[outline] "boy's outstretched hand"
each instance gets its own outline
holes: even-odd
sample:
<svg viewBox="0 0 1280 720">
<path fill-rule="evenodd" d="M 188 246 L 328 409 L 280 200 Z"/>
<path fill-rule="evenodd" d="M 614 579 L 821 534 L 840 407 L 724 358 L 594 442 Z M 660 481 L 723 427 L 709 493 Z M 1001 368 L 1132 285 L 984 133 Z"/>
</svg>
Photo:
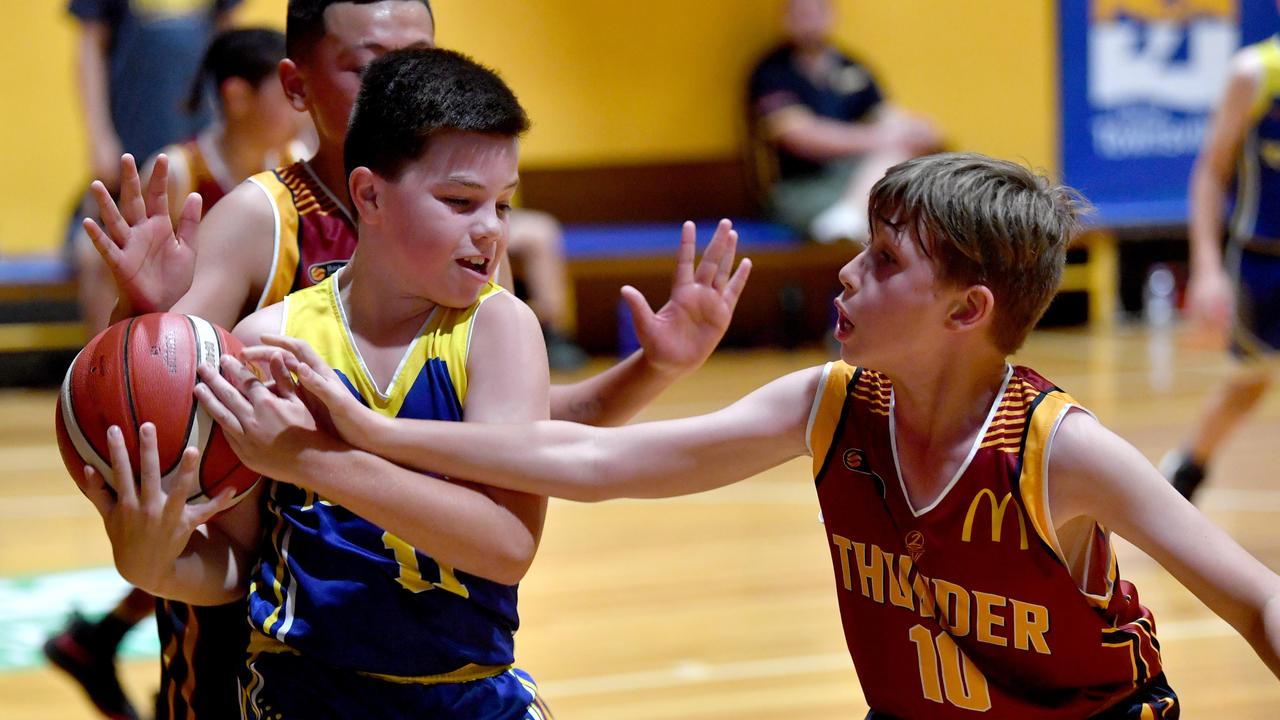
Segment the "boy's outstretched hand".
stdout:
<svg viewBox="0 0 1280 720">
<path fill-rule="evenodd" d="M 92 219 L 84 219 L 84 227 L 95 247 L 104 259 L 130 312 L 139 313 L 168 310 L 190 288 L 194 274 L 197 228 L 201 215 L 201 197 L 193 192 L 185 200 L 176 233 L 170 218 L 167 195 L 168 161 L 164 154 L 158 156 L 144 193 L 135 160 L 126 153 L 120 160 L 120 196 L 118 206 L 103 183 L 94 181 L 90 190 L 99 207 L 102 227 Z"/>
<path fill-rule="evenodd" d="M 696 226 L 691 222 L 684 222 L 670 298 L 655 314 L 641 292 L 630 286 L 622 287 L 622 295 L 630 310 L 637 337 L 650 367 L 664 374 L 683 375 L 700 367 L 715 349 L 726 331 L 751 269 L 751 261 L 745 258 L 733 271 L 738 235 L 726 218 L 720 221 L 710 243 L 695 267 Z"/>
</svg>

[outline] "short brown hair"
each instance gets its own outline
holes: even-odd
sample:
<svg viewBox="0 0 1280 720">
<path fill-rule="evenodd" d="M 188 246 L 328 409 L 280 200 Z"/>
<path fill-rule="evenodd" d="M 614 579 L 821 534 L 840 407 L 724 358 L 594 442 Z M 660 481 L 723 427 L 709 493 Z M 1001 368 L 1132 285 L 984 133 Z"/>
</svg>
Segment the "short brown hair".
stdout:
<svg viewBox="0 0 1280 720">
<path fill-rule="evenodd" d="M 972 153 L 944 153 L 917 158 L 892 167 L 871 191 L 869 213 L 872 221 L 911 228 L 923 253 L 935 262 L 941 281 L 962 286 L 981 284 L 989 288 L 995 299 L 994 340 L 1000 351 L 1011 354 L 1022 344 L 1058 289 L 1064 265 L 1066 247 L 1076 231 L 1084 203 L 1079 194 L 1017 164 Z"/>
</svg>

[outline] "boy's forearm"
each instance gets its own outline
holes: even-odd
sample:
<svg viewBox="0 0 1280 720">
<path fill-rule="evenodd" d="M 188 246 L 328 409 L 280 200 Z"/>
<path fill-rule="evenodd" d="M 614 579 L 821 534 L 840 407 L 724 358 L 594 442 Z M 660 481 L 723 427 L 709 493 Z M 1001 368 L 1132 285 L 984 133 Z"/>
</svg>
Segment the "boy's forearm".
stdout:
<svg viewBox="0 0 1280 720">
<path fill-rule="evenodd" d="M 1189 254 L 1193 270 L 1212 270 L 1222 267 L 1222 241 L 1226 186 L 1215 175 L 1213 170 L 1202 163 L 1197 165 L 1192 177 L 1189 237 Z"/>
<path fill-rule="evenodd" d="M 325 446 L 304 449 L 291 476 L 279 479 L 315 492 L 319 497 L 343 506 L 443 564 L 498 582 L 514 584 L 525 574 L 536 549 L 536 540 L 526 526 L 510 510 L 475 489 L 459 483 L 406 469 L 394 457 L 371 453 L 336 442 Z M 439 423 L 461 426 L 465 423 Z"/>
<path fill-rule="evenodd" d="M 613 426 L 625 424 L 679 378 L 679 373 L 659 370 L 649 362 L 643 351 L 638 351 L 605 371 L 585 380 L 569 385 L 552 385 L 550 399 L 550 415 L 552 419 L 598 426 Z"/>
<path fill-rule="evenodd" d="M 1266 604 L 1261 614 L 1261 625 L 1254 633 L 1246 633 L 1246 637 L 1264 662 L 1277 678 L 1280 678 L 1280 595 L 1273 595 Z"/>
<path fill-rule="evenodd" d="M 685 495 L 719 487 L 743 479 L 797 455 L 788 445 L 789 438 L 765 431 L 742 435 L 743 425 L 715 428 L 704 416 L 612 428 L 598 428 L 558 421 L 547 421 L 524 425 L 493 425 L 410 420 L 393 420 L 379 427 L 377 444 L 368 450 L 403 465 L 526 493 L 589 502 L 618 498 L 655 498 Z"/>
<path fill-rule="evenodd" d="M 593 463 L 586 453 L 592 445 L 593 428 L 575 423 L 548 421 L 519 425 L 500 425 L 386 418 L 380 417 L 366 426 L 358 445 L 368 452 L 403 466 L 426 472 L 532 494 L 584 501 L 598 500 L 601 488 L 594 480 Z"/>
<path fill-rule="evenodd" d="M 253 548 L 238 548 L 217 530 L 210 529 L 194 533 L 186 551 L 166 571 L 160 570 L 143 577 L 120 568 L 126 580 L 156 596 L 195 605 L 217 605 L 231 602 L 245 596 L 252 567 Z"/>
</svg>

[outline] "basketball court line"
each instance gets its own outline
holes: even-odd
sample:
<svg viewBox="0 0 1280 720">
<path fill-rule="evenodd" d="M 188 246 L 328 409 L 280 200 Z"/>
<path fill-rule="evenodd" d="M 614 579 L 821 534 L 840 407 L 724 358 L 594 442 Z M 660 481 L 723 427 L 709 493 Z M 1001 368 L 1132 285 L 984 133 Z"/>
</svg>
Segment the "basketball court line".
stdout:
<svg viewBox="0 0 1280 720">
<path fill-rule="evenodd" d="M 853 664 L 847 652 L 714 663 L 686 659 L 660 669 L 584 677 L 539 681 L 540 691 L 549 698 L 563 698 L 665 689 L 682 686 L 749 680 L 759 680 L 828 672 L 849 672 L 851 687 L 856 687 Z M 1214 616 L 1207 618 L 1160 623 L 1158 636 L 1161 641 L 1234 636 L 1235 632 L 1227 623 Z"/>
</svg>

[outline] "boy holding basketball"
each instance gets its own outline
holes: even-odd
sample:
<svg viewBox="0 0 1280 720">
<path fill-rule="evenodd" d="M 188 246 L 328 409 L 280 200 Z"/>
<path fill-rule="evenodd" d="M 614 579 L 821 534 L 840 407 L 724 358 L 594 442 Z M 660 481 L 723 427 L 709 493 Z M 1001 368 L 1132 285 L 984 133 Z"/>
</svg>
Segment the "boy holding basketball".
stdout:
<svg viewBox="0 0 1280 720">
<path fill-rule="evenodd" d="M 1012 163 L 958 153 L 921 158 L 896 166 L 874 187 L 869 208 L 874 222 L 870 245 L 839 272 L 844 291 L 835 301 L 843 360 L 788 375 L 711 415 L 606 429 L 556 422 L 499 426 L 401 421 L 373 414 L 359 405 L 313 351 L 295 338 L 268 339 L 290 351 L 303 388 L 326 405 L 326 416 L 348 442 L 402 464 L 521 491 L 583 500 L 684 495 L 726 485 L 798 456 L 811 456 L 847 643 L 874 718 L 1122 718 L 1175 718 L 1179 705 L 1162 672 L 1154 619 L 1119 573 L 1109 532 L 1116 530 L 1157 560 L 1244 637 L 1274 673 L 1280 675 L 1280 577 L 1258 562 L 1175 492 L 1139 453 L 1042 376 L 1007 361 L 1035 324 L 1057 288 L 1076 217 L 1072 194 Z M 218 413 L 249 417 L 270 404 L 261 390 L 240 410 L 229 404 Z"/>
<path fill-rule="evenodd" d="M 131 157 L 122 159 L 122 198 L 118 207 L 100 185 L 94 188 L 105 223 L 87 227 L 120 285 L 121 301 L 115 316 L 152 310 L 192 313 L 229 328 L 250 312 L 281 300 L 287 293 L 313 285 L 346 262 L 356 246 L 356 230 L 343 159 L 347 125 L 364 66 L 393 48 L 434 45 L 434 19 L 427 0 L 352 2 L 348 0 L 290 0 L 286 32 L 288 58 L 280 65 L 281 83 L 295 108 L 311 113 L 320 140 L 316 157 L 253 177 L 223 198 L 199 224 L 200 254 L 195 253 L 197 206 L 192 196 L 176 229 L 166 214 L 165 161 L 161 161 L 144 191 Z M 710 286 L 713 279 L 727 277 L 734 260 L 735 235 L 725 226 L 717 231 L 695 273 L 693 265 L 693 227 L 686 224 L 670 300 L 655 313 L 635 289 L 623 289 L 643 348 L 605 372 L 571 385 L 551 386 L 551 417 L 601 424 L 622 424 L 676 380 L 703 363 L 727 328 L 736 299 Z M 234 692 L 221 658 L 241 650 L 242 625 L 226 619 L 244 617 L 239 608 L 192 608 L 168 601 L 161 615 L 162 645 L 177 649 L 164 655 L 159 717 L 225 717 L 232 710 L 218 701 Z M 88 685 L 104 683 L 117 688 L 109 648 L 86 645 Z M 99 636 L 98 627 L 88 626 L 86 636 Z M 125 628 L 110 628 L 117 637 Z"/>
<path fill-rule="evenodd" d="M 241 705 L 246 717 L 548 717 L 530 678 L 512 667 L 517 584 L 528 568 L 539 541 L 547 501 L 535 495 L 456 483 L 410 470 L 346 445 L 314 424 L 279 356 L 269 364 L 273 388 L 238 370 L 232 375 L 238 389 L 261 403 L 250 417 L 244 397 L 224 382 L 196 389 L 246 464 L 277 482 L 265 483 L 264 513 L 252 499 L 198 530 L 201 515 L 166 498 L 144 462 L 141 495 L 113 500 L 92 472 L 83 488 L 105 517 L 122 575 L 158 595 L 194 602 L 226 602 L 247 592 L 252 636 Z M 468 421 L 547 419 L 548 375 L 539 325 L 527 307 L 492 283 L 491 276 L 505 241 L 507 212 L 517 181 L 518 138 L 528 121 L 511 91 L 493 74 L 456 53 L 409 48 L 389 53 L 368 66 L 345 147 L 361 241 L 350 263 L 332 278 L 244 319 L 234 333 L 248 344 L 282 330 L 313 345 L 344 378 L 359 401 L 390 417 Z M 257 536 L 256 547 L 235 539 Z M 221 377 L 204 369 L 205 381 Z"/>
</svg>

